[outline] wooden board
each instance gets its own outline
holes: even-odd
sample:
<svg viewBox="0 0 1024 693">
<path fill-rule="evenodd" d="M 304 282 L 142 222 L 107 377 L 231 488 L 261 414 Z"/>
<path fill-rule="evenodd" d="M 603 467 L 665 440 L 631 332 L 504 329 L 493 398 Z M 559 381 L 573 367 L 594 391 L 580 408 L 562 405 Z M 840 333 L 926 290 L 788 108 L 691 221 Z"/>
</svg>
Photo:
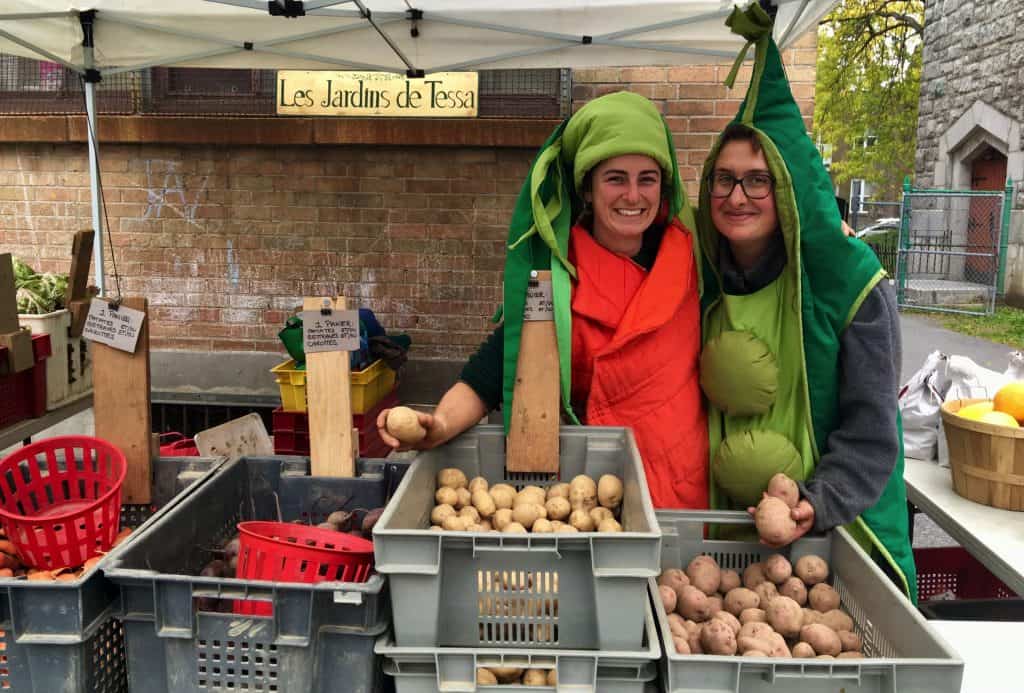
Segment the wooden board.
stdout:
<svg viewBox="0 0 1024 693">
<path fill-rule="evenodd" d="M 234 460 L 244 456 L 270 456 L 274 454 L 274 449 L 261 416 L 256 413 L 250 413 L 220 425 L 198 432 L 194 437 L 196 448 L 201 456 L 213 457 L 224 456 Z"/>
<path fill-rule="evenodd" d="M 18 316 L 14 272 L 12 262 L 12 257 L 10 253 L 1 253 L 0 258 L 0 334 L 14 333 L 20 330 Z"/>
<path fill-rule="evenodd" d="M 94 234 L 93 230 L 83 230 L 76 233 L 73 241 L 71 265 L 69 275 L 69 281 L 65 297 L 65 304 L 71 312 L 72 317 L 69 335 L 74 338 L 80 336 L 88 309 L 88 282 L 93 250 Z"/>
<path fill-rule="evenodd" d="M 349 352 L 331 352 L 311 353 L 306 355 L 306 389 L 310 439 L 311 476 L 351 477 L 355 475 L 355 459 L 352 446 L 352 421 Z M 324 298 L 304 297 L 303 310 L 320 310 L 324 304 Z M 330 303 L 331 309 L 342 310 L 346 308 L 345 297 L 339 297 Z"/>
<path fill-rule="evenodd" d="M 558 354 L 555 324 L 553 319 L 537 320 L 524 320 L 517 363 L 506 455 L 506 469 L 513 472 L 534 472 L 557 473 L 559 466 L 560 387 Z M 550 281 L 550 272 L 538 272 L 536 278 L 539 282 Z"/>
<path fill-rule="evenodd" d="M 148 301 L 144 298 L 124 298 L 122 305 L 148 313 L 140 331 L 135 353 L 131 354 L 95 342 L 91 344 L 93 363 L 95 435 L 117 446 L 127 457 L 128 469 L 122 490 L 122 504 L 145 504 L 151 502 L 151 435 Z"/>
</svg>

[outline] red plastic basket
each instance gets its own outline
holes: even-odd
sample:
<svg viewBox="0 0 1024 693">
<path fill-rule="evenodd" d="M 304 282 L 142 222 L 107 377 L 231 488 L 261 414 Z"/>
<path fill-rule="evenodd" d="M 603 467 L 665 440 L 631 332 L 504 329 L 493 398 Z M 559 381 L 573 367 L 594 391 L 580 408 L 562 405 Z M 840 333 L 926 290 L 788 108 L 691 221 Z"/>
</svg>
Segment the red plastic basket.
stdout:
<svg viewBox="0 0 1024 693">
<path fill-rule="evenodd" d="M 919 600 L 940 599 L 983 599 L 1016 597 L 1017 595 L 964 548 L 958 547 L 917 548 L 913 551 L 917 572 Z"/>
<path fill-rule="evenodd" d="M 159 452 L 162 457 L 187 456 L 200 456 L 194 438 L 189 438 L 178 432 L 168 432 L 159 434 Z"/>
<path fill-rule="evenodd" d="M 41 569 L 53 569 L 79 566 L 92 557 L 110 549 L 119 530 L 122 484 L 128 468 L 124 454 L 112 444 L 94 437 L 75 435 L 49 438 L 20 448 L 0 460 L 0 519 L 8 538 L 16 547 L 24 564 Z"/>
<path fill-rule="evenodd" d="M 262 521 L 250 521 L 238 523 L 240 543 L 236 575 L 238 579 L 307 583 L 332 581 L 347 582 L 366 582 L 373 570 L 373 542 L 340 532 L 291 523 Z M 235 600 L 234 613 L 254 615 L 272 615 L 271 603 L 249 600 Z"/>
</svg>

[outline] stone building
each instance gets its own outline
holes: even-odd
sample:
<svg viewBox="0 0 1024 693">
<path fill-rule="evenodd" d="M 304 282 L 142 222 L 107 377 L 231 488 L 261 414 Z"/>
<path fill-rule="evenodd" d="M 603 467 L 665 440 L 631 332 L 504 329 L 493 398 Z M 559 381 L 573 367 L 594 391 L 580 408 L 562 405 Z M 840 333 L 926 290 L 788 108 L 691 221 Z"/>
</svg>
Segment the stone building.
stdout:
<svg viewBox="0 0 1024 693">
<path fill-rule="evenodd" d="M 1024 305 L 1024 129 L 1024 4 L 1020 0 L 925 0 L 925 24 L 915 178 L 916 187 L 957 189 L 1002 190 L 1009 178 L 1014 185 L 1004 289 L 1008 302 Z M 965 209 L 960 216 L 977 215 Z"/>
</svg>

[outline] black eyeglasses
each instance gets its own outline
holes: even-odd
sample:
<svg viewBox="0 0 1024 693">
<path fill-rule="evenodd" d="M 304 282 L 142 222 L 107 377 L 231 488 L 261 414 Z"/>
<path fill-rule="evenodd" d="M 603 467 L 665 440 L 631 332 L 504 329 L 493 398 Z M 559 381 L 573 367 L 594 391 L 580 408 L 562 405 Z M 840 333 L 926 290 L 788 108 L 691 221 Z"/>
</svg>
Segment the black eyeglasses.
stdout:
<svg viewBox="0 0 1024 693">
<path fill-rule="evenodd" d="M 764 199 L 772 193 L 775 180 L 769 173 L 748 173 L 740 179 L 726 172 L 714 172 L 708 178 L 711 198 L 728 198 L 739 183 L 745 195 L 751 199 Z"/>
</svg>

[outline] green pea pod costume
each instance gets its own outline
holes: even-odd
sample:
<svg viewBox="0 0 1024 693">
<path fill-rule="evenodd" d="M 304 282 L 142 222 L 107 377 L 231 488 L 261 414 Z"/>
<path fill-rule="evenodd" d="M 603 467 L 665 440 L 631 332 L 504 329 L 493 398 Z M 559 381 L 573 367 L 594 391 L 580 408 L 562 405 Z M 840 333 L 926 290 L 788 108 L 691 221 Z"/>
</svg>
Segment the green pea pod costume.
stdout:
<svg viewBox="0 0 1024 693">
<path fill-rule="evenodd" d="M 779 279 L 746 297 L 722 293 L 718 265 L 719 236 L 711 221 L 708 178 L 722 144 L 716 143 L 707 160 L 702 177 L 698 223 L 704 257 L 703 327 L 705 348 L 701 363 L 701 380 L 708 398 L 713 505 L 745 505 L 777 470 L 803 480 L 812 474 L 828 435 L 838 426 L 839 339 L 867 295 L 886 276 L 873 252 L 865 245 L 844 236 L 832 186 L 791 93 L 766 13 L 755 3 L 743 11 L 735 9 L 726 24 L 749 41 L 726 82 L 730 87 L 750 44 L 756 48 L 751 84 L 735 121 L 754 129 L 775 181 L 775 200 L 788 261 Z M 847 527 L 865 549 L 876 551 L 901 579 L 904 592 L 916 603 L 916 573 L 909 540 L 902 443 L 897 464 L 878 502 Z"/>
</svg>

